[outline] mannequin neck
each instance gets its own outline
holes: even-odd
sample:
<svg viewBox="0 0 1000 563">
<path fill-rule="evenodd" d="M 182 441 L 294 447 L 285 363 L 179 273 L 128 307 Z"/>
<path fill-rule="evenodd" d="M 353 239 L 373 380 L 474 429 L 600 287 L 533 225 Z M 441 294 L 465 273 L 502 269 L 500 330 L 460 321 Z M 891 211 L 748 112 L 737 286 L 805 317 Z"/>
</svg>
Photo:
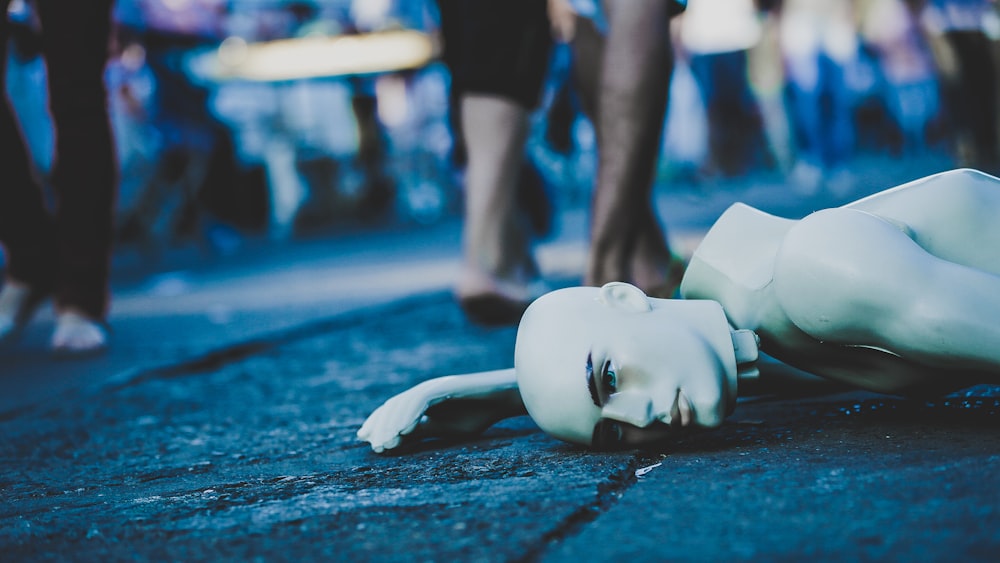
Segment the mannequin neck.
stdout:
<svg viewBox="0 0 1000 563">
<path fill-rule="evenodd" d="M 796 221 L 773 216 L 741 203 L 733 205 L 716 221 L 694 253 L 682 281 L 681 294 L 684 299 L 709 299 L 717 301 L 722 305 L 731 324 L 738 329 L 757 330 L 763 315 L 774 309 L 770 297 L 770 285 L 773 279 L 775 257 L 785 235 Z"/>
</svg>

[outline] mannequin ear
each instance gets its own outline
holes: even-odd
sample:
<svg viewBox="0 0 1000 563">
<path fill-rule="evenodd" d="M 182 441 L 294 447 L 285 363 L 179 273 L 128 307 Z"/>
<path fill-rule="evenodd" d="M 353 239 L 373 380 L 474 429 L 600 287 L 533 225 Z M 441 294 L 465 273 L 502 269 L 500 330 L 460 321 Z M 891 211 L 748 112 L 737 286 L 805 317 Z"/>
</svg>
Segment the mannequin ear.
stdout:
<svg viewBox="0 0 1000 563">
<path fill-rule="evenodd" d="M 599 300 L 608 307 L 628 312 L 639 313 L 651 311 L 651 306 L 647 296 L 642 290 L 630 284 L 622 282 L 609 282 L 600 288 Z"/>
</svg>

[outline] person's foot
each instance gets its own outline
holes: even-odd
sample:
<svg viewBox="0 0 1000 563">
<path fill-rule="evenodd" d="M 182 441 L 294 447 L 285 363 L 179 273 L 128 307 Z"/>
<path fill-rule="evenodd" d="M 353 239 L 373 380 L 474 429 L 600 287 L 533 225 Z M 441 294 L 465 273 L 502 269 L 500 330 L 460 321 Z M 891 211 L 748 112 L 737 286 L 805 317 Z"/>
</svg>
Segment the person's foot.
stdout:
<svg viewBox="0 0 1000 563">
<path fill-rule="evenodd" d="M 654 264 L 647 264 L 643 266 L 633 263 L 633 283 L 651 297 L 667 299 L 676 298 L 687 264 L 684 259 L 671 253 L 666 261 L 658 261 Z"/>
<path fill-rule="evenodd" d="M 674 298 L 682 280 L 686 267 L 686 260 L 666 250 L 665 253 L 651 253 L 634 251 L 629 258 L 627 272 L 616 275 L 606 273 L 613 270 L 609 268 L 602 270 L 603 275 L 592 273 L 597 270 L 591 269 L 585 279 L 585 285 L 599 287 L 609 282 L 622 281 L 635 285 L 650 297 L 665 298 Z M 623 271 L 621 268 L 614 271 Z"/>
<path fill-rule="evenodd" d="M 0 290 L 0 343 L 6 342 L 16 338 L 31 319 L 38 307 L 45 300 L 45 293 L 34 289 L 29 285 L 8 279 Z"/>
<path fill-rule="evenodd" d="M 686 267 L 686 261 L 672 252 L 667 242 L 667 238 L 654 213 L 650 206 L 639 228 L 639 232 L 630 259 L 630 277 L 629 281 L 641 289 L 650 297 L 663 298 L 675 298 Z"/>
<path fill-rule="evenodd" d="M 61 311 L 57 314 L 55 330 L 51 342 L 52 351 L 57 355 L 63 357 L 75 357 L 96 354 L 106 350 L 108 343 L 108 334 L 102 323 L 74 310 Z"/>
<path fill-rule="evenodd" d="M 523 280 L 510 280 L 491 275 L 477 269 L 465 267 L 455 288 L 455 295 L 466 316 L 474 323 L 489 326 L 500 326 L 516 324 L 530 303 L 546 291 L 546 285 L 536 276 Z"/>
</svg>

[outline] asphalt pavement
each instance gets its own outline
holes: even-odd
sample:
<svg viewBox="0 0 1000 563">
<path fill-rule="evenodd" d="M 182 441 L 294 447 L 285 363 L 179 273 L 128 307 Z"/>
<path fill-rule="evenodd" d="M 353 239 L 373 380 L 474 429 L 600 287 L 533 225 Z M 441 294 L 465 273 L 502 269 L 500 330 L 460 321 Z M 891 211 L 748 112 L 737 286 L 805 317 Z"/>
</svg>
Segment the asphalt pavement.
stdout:
<svg viewBox="0 0 1000 563">
<path fill-rule="evenodd" d="M 54 361 L 45 349 L 52 313 L 45 310 L 18 346 L 0 350 L 0 492 L 0 561 L 126 560 L 567 561 L 995 560 L 1000 550 L 1000 388 L 980 386 L 946 398 L 915 400 L 819 386 L 784 390 L 741 400 L 736 412 L 720 429 L 681 436 L 647 451 L 593 453 L 550 439 L 524 417 L 503 422 L 479 438 L 462 442 L 432 441 L 389 455 L 376 455 L 353 435 L 369 412 L 391 395 L 429 377 L 511 366 L 515 327 L 481 328 L 467 321 L 448 291 L 458 266 L 458 220 L 430 226 L 402 226 L 243 249 L 228 258 L 178 259 L 149 276 L 116 269 L 112 315 L 113 348 L 102 357 L 76 361 Z M 942 168 L 938 160 L 865 167 L 853 192 L 799 197 L 770 176 L 659 190 L 658 202 L 676 247 L 690 251 L 716 215 L 736 199 L 788 216 L 800 216 Z M 555 283 L 575 283 L 584 264 L 586 209 L 563 208 L 557 234 L 538 249 L 542 270 Z"/>
</svg>

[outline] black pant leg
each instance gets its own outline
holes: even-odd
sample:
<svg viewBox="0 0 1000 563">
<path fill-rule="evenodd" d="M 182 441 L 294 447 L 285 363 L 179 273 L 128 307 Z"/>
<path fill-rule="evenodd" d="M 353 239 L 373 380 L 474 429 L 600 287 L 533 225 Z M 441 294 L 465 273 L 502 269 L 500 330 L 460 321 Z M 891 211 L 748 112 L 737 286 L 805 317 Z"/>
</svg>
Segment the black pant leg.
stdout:
<svg viewBox="0 0 1000 563">
<path fill-rule="evenodd" d="M 58 305 L 74 307 L 93 317 L 102 318 L 106 312 L 117 173 L 104 76 L 111 26 L 111 0 L 39 0 L 37 4 L 43 29 L 43 50 L 48 70 L 50 107 L 56 134 L 56 153 L 52 181 L 56 196 L 55 223 L 58 262 L 56 296 Z"/>
<path fill-rule="evenodd" d="M 3 179 L 0 183 L 0 244 L 4 245 L 7 273 L 9 277 L 36 287 L 47 288 L 52 284 L 55 260 L 54 256 L 51 218 L 46 208 L 43 193 L 33 174 L 31 163 L 19 123 L 6 94 L 0 98 L 0 168 L 3 172 Z M 4 16 L 0 21 L 0 90 L 6 93 L 6 67 L 12 24 Z M 6 14 L 10 0 L 0 0 L 0 14 Z"/>
</svg>

